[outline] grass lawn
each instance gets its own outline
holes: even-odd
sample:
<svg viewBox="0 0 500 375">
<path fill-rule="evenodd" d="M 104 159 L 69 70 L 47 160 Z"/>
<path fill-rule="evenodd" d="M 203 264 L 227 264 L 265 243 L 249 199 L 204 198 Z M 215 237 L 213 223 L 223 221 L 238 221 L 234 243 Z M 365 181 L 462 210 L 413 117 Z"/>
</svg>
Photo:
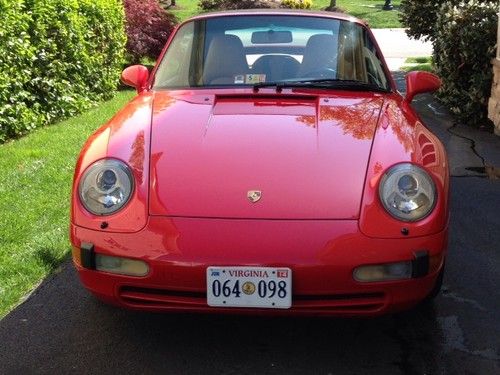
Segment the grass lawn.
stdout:
<svg viewBox="0 0 500 375">
<path fill-rule="evenodd" d="M 367 20 L 372 28 L 393 28 L 402 27 L 398 19 L 398 8 L 401 0 L 395 0 L 391 2 L 394 6 L 394 11 L 387 11 L 381 10 L 386 0 L 337 0 L 337 6 L 345 11 L 345 12 L 362 19 Z M 176 5 L 176 9 L 171 10 L 181 21 L 200 12 L 198 8 L 198 0 L 177 0 Z M 313 9 L 323 9 L 330 5 L 330 0 L 313 0 Z"/>
<path fill-rule="evenodd" d="M 22 138 L 0 146 L 0 319 L 27 293 L 31 290 L 49 273 L 55 269 L 68 255 L 70 248 L 68 236 L 70 192 L 75 162 L 83 143 L 92 132 L 111 117 L 120 108 L 135 95 L 133 91 L 121 91 L 111 100 L 81 115 L 54 125 L 40 129 Z"/>
<path fill-rule="evenodd" d="M 414 71 L 422 71 L 433 72 L 434 69 L 432 57 L 418 57 L 414 58 L 410 58 L 406 59 L 405 63 L 401 68 L 402 70 L 407 72 Z"/>
</svg>

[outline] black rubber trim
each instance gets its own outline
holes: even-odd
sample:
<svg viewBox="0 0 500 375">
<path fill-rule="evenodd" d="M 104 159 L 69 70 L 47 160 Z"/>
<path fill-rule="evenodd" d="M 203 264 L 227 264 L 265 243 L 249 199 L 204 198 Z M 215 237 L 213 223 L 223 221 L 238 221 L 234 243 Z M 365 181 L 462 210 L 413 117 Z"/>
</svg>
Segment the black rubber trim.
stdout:
<svg viewBox="0 0 500 375">
<path fill-rule="evenodd" d="M 82 267 L 86 268 L 87 269 L 94 270 L 96 269 L 95 260 L 95 256 L 94 245 L 91 243 L 81 243 L 81 248 L 80 246 L 81 254 L 81 261 Z"/>
<path fill-rule="evenodd" d="M 418 251 L 414 253 L 415 258 L 412 262 L 412 278 L 420 278 L 426 276 L 429 272 L 429 256 L 428 251 Z"/>
</svg>

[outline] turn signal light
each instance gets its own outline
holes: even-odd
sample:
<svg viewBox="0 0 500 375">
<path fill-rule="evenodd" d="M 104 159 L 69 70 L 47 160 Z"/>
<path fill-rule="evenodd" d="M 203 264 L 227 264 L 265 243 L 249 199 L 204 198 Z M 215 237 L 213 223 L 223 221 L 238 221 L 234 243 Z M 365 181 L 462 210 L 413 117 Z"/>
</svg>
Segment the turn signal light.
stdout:
<svg viewBox="0 0 500 375">
<path fill-rule="evenodd" d="M 143 261 L 111 256 L 99 254 L 95 254 L 95 270 L 106 272 L 131 276 L 144 276 L 148 274 L 149 270 L 149 266 Z"/>
<path fill-rule="evenodd" d="M 406 262 L 391 263 L 385 264 L 361 266 L 356 268 L 353 272 L 354 279 L 359 282 L 370 282 L 385 281 L 406 279 L 410 279 L 412 276 L 412 261 L 404 261 Z"/>
</svg>

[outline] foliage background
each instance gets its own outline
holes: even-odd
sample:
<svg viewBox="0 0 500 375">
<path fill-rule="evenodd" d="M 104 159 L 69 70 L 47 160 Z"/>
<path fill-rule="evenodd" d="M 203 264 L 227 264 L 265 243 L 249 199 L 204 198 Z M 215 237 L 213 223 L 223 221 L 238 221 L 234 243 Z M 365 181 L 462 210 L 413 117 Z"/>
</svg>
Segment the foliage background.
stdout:
<svg viewBox="0 0 500 375">
<path fill-rule="evenodd" d="M 490 123 L 487 113 L 488 98 L 491 92 L 493 75 L 491 61 L 495 57 L 496 51 L 498 16 L 498 5 L 496 1 L 488 4 L 477 2 L 462 3 L 455 7 L 450 3 L 445 3 L 438 14 L 436 22 L 433 59 L 436 67 L 436 73 L 441 77 L 443 84 L 438 96 L 457 117 L 461 121 L 475 127 L 485 126 Z"/>
<path fill-rule="evenodd" d="M 241 9 L 264 8 L 280 8 L 278 7 L 297 9 L 310 9 L 313 3 L 313 0 L 287 0 L 277 1 L 255 0 L 199 0 L 198 5 L 200 9 L 205 10 Z"/>
<path fill-rule="evenodd" d="M 440 8 L 445 3 L 449 3 L 453 5 L 459 4 L 460 0 L 402 0 L 400 6 L 400 13 L 399 15 L 401 23 L 408 28 L 406 32 L 411 37 L 416 39 L 433 40 L 435 39 L 435 26 Z"/>
<path fill-rule="evenodd" d="M 436 73 L 442 78 L 443 84 L 438 94 L 440 98 L 457 117 L 461 121 L 474 127 L 491 127 L 491 123 L 487 117 L 487 104 L 491 89 L 493 76 L 491 62 L 495 55 L 497 36 L 498 14 L 498 0 L 401 0 L 401 18 L 402 25 L 408 28 L 407 32 L 409 36 L 416 38 L 422 37 L 434 41 L 433 59 Z"/>
<path fill-rule="evenodd" d="M 126 44 L 127 58 L 131 63 L 138 63 L 144 58 L 156 59 L 160 54 L 163 47 L 164 46 L 178 21 L 176 17 L 161 7 L 157 0 L 124 0 L 126 16 L 126 24 L 127 42 Z"/>
<path fill-rule="evenodd" d="M 118 0 L 0 0 L 0 143 L 27 133 L 36 128 L 59 119 L 78 113 L 100 100 L 109 99 L 115 91 L 123 61 L 123 54 L 126 38 L 124 28 L 124 13 L 123 4 Z"/>
</svg>

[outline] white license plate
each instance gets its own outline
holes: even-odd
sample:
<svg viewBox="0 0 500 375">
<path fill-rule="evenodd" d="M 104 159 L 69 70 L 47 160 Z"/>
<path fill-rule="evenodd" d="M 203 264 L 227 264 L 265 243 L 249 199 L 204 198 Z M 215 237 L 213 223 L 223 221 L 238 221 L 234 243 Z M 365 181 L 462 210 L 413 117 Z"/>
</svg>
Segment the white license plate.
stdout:
<svg viewBox="0 0 500 375">
<path fill-rule="evenodd" d="M 253 267 L 207 267 L 207 302 L 209 306 L 220 307 L 246 307 L 267 308 L 286 309 L 291 307 L 291 293 L 292 273 L 289 268 Z"/>
</svg>

